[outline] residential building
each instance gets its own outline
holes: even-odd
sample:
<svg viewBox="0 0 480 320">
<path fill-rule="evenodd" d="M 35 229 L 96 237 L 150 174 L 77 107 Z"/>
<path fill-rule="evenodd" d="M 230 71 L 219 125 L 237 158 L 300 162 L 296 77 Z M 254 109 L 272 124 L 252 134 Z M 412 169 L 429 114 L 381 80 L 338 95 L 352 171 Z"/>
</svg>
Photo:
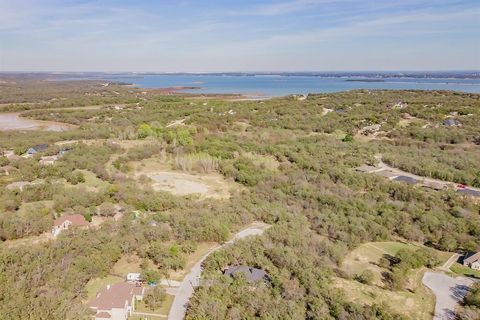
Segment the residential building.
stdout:
<svg viewBox="0 0 480 320">
<path fill-rule="evenodd" d="M 54 221 L 54 225 L 52 229 L 52 232 L 53 236 L 58 236 L 63 230 L 67 230 L 71 226 L 84 227 L 88 227 L 89 223 L 85 220 L 84 216 L 79 214 L 69 214 L 61 216 Z"/>
<path fill-rule="evenodd" d="M 26 156 L 27 155 L 31 156 L 40 152 L 42 152 L 48 149 L 49 146 L 46 144 L 41 144 L 30 147 L 26 152 Z"/>
<path fill-rule="evenodd" d="M 241 275 L 245 276 L 247 282 L 264 281 L 268 280 L 268 276 L 265 271 L 264 271 L 260 269 L 248 266 L 232 266 L 225 270 L 224 274 L 231 277 L 235 277 Z"/>
<path fill-rule="evenodd" d="M 420 181 L 414 178 L 408 176 L 404 176 L 400 175 L 400 176 L 393 178 L 393 181 L 403 182 L 408 184 L 410 185 L 414 185 L 420 182 Z"/>
<path fill-rule="evenodd" d="M 468 267 L 475 270 L 480 270 L 480 252 L 476 252 L 478 253 L 467 255 L 464 259 L 463 264 Z"/>
<path fill-rule="evenodd" d="M 89 302 L 88 306 L 97 313 L 95 315 L 95 320 L 102 320 L 106 319 L 115 320 L 126 320 L 135 309 L 135 304 L 136 300 L 142 300 L 145 293 L 145 288 L 132 283 L 124 282 L 106 286 L 99 290 L 95 298 Z"/>
</svg>

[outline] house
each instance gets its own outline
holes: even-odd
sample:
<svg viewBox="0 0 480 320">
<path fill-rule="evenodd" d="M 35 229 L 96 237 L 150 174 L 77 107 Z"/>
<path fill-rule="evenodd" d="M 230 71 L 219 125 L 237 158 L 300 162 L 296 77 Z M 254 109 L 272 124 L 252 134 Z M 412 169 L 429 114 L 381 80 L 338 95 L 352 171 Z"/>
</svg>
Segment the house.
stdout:
<svg viewBox="0 0 480 320">
<path fill-rule="evenodd" d="M 30 147 L 26 152 L 26 156 L 27 155 L 31 156 L 40 152 L 42 152 L 48 149 L 49 146 L 46 144 L 41 144 Z"/>
<path fill-rule="evenodd" d="M 79 214 L 68 214 L 64 215 L 59 218 L 55 219 L 53 229 L 52 227 L 52 232 L 53 236 L 57 236 L 64 230 L 68 230 L 71 225 L 81 227 L 88 227 L 89 223 L 85 220 L 84 216 Z"/>
<path fill-rule="evenodd" d="M 126 281 L 129 282 L 137 283 L 142 281 L 142 278 L 140 273 L 128 273 L 126 277 Z"/>
<path fill-rule="evenodd" d="M 410 185 L 414 185 L 420 182 L 420 181 L 411 177 L 407 176 L 399 176 L 394 178 L 393 177 L 393 181 L 403 182 L 408 184 Z"/>
<path fill-rule="evenodd" d="M 110 319 L 111 320 L 126 320 L 135 309 L 135 304 L 136 300 L 142 300 L 145 293 L 145 288 L 132 283 L 122 282 L 115 284 L 106 286 L 99 290 L 96 296 L 88 305 L 96 313 L 93 319 L 98 320 Z"/>
<path fill-rule="evenodd" d="M 242 275 L 246 278 L 247 282 L 266 281 L 269 279 L 269 278 L 265 271 L 264 271 L 260 269 L 248 266 L 231 266 L 224 271 L 224 275 L 234 278 L 238 276 L 242 276 Z"/>
<path fill-rule="evenodd" d="M 448 127 L 457 126 L 461 126 L 461 123 L 459 121 L 452 118 L 448 118 L 444 120 L 443 125 Z"/>
<path fill-rule="evenodd" d="M 56 156 L 44 156 L 39 160 L 39 164 L 42 165 L 52 165 L 58 160 L 58 156 L 54 155 Z"/>
<path fill-rule="evenodd" d="M 472 269 L 476 270 L 480 270 L 480 252 L 476 252 L 478 253 L 467 255 L 466 255 L 463 262 L 464 266 L 470 267 Z"/>
</svg>

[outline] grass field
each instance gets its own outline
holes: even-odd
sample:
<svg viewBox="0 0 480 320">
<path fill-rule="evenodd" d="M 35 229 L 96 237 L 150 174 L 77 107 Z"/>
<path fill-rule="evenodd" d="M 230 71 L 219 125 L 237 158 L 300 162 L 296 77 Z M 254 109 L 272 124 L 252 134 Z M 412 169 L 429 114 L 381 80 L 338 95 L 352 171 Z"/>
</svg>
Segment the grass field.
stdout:
<svg viewBox="0 0 480 320">
<path fill-rule="evenodd" d="M 421 279 L 423 275 L 423 271 L 419 270 L 414 276 L 415 281 L 418 285 L 414 292 L 408 291 L 393 291 L 381 288 L 377 286 L 373 286 L 362 284 L 354 280 L 350 280 L 339 278 L 334 278 L 334 287 L 342 289 L 345 293 L 345 298 L 349 301 L 370 305 L 374 303 L 383 303 L 389 307 L 394 311 L 405 316 L 410 319 L 418 319 L 431 320 L 435 303 L 435 298 L 421 284 Z"/>
<path fill-rule="evenodd" d="M 97 177 L 93 172 L 86 170 L 77 170 L 79 171 L 84 175 L 85 181 L 86 182 L 82 183 L 88 187 L 98 189 L 109 186 L 109 183 L 98 178 Z"/>
<path fill-rule="evenodd" d="M 480 271 L 476 270 L 474 270 L 459 263 L 455 263 L 451 266 L 450 270 L 454 273 L 459 275 L 475 277 L 480 279 Z"/>
<path fill-rule="evenodd" d="M 173 303 L 174 297 L 175 296 L 171 295 L 167 294 L 166 297 L 165 302 L 164 300 L 162 304 L 158 309 L 152 310 L 147 307 L 143 301 L 138 301 L 136 305 L 136 312 L 155 313 L 157 313 L 161 315 L 168 315 L 168 313 L 170 309 L 171 304 Z"/>
<path fill-rule="evenodd" d="M 375 276 L 373 283 L 377 285 L 383 286 L 381 274 L 384 270 L 375 264 L 386 254 L 393 256 L 401 249 L 413 248 L 417 248 L 416 245 L 398 242 L 376 242 L 374 243 L 366 243 L 360 246 L 348 254 L 342 264 L 342 268 L 349 276 L 354 276 L 366 270 L 371 270 Z"/>
<path fill-rule="evenodd" d="M 423 247 L 416 244 L 401 242 L 372 242 L 363 244 L 348 254 L 342 264 L 342 270 L 352 277 L 361 273 L 366 270 L 372 270 L 374 277 L 372 285 L 362 284 L 355 280 L 335 278 L 335 286 L 343 289 L 346 293 L 347 299 L 360 302 L 375 303 L 383 302 L 393 310 L 412 319 L 431 319 L 435 301 L 434 297 L 422 284 L 421 280 L 426 269 L 409 270 L 407 286 L 408 290 L 394 291 L 388 289 L 384 283 L 382 273 L 388 270 L 378 265 L 379 260 L 385 255 L 395 256 L 402 249 L 415 249 Z M 442 265 L 453 254 L 446 252 L 437 251 Z"/>
</svg>

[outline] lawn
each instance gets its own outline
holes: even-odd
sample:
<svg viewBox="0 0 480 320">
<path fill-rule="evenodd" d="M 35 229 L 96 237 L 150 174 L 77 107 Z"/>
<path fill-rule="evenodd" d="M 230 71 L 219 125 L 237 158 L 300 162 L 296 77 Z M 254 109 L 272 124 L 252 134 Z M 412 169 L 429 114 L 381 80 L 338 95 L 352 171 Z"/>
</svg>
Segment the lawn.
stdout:
<svg viewBox="0 0 480 320">
<path fill-rule="evenodd" d="M 85 289 L 87 293 L 87 301 L 94 299 L 99 289 L 109 284 L 113 284 L 124 281 L 123 280 L 123 278 L 116 276 L 109 275 L 109 276 L 102 278 L 97 278 L 90 280 L 87 284 Z"/>
<path fill-rule="evenodd" d="M 116 263 L 113 268 L 111 273 L 117 276 L 124 277 L 129 273 L 136 272 L 141 272 L 140 264 L 141 262 L 141 258 L 136 255 L 123 255 Z"/>
<path fill-rule="evenodd" d="M 381 274 L 384 270 L 375 264 L 386 254 L 393 256 L 395 256 L 399 250 L 409 248 L 416 248 L 416 245 L 398 242 L 375 242 L 373 243 L 366 243 L 349 253 L 344 260 L 342 264 L 342 269 L 351 276 L 354 276 L 368 269 L 372 271 L 375 275 L 374 284 L 382 286 L 382 278 Z"/>
<path fill-rule="evenodd" d="M 165 299 L 162 304 L 158 309 L 152 310 L 146 306 L 144 302 L 143 301 L 139 301 L 137 302 L 135 310 L 136 312 L 153 313 L 161 315 L 168 315 L 172 302 L 173 304 L 174 296 L 172 295 L 167 294 Z"/>
<path fill-rule="evenodd" d="M 475 277 L 476 278 L 480 278 L 480 271 L 476 270 L 474 270 L 459 263 L 455 263 L 451 266 L 450 270 L 454 273 L 459 275 Z"/>
<path fill-rule="evenodd" d="M 217 244 L 212 242 L 204 242 L 206 243 L 202 243 L 198 244 L 197 249 L 195 252 L 186 256 L 186 264 L 184 269 L 174 272 L 170 273 L 170 279 L 175 280 L 182 281 L 186 274 L 190 272 L 191 269 L 210 249 L 214 248 Z"/>
<path fill-rule="evenodd" d="M 375 286 L 371 286 L 360 283 L 354 280 L 350 280 L 339 278 L 334 278 L 333 286 L 341 289 L 345 292 L 345 297 L 348 301 L 371 305 L 374 303 L 383 303 L 388 306 L 394 311 L 405 316 L 410 319 L 418 319 L 431 320 L 434 308 L 435 300 L 434 296 L 429 293 L 421 284 L 421 278 L 424 273 L 420 270 L 415 275 L 415 281 L 419 284 L 414 292 L 406 291 L 393 291 Z"/>
<path fill-rule="evenodd" d="M 79 171 L 84 175 L 85 181 L 84 183 L 78 185 L 84 185 L 88 188 L 92 188 L 99 189 L 110 186 L 109 185 L 109 183 L 98 178 L 97 177 L 93 172 L 86 170 L 77 170 Z"/>
</svg>

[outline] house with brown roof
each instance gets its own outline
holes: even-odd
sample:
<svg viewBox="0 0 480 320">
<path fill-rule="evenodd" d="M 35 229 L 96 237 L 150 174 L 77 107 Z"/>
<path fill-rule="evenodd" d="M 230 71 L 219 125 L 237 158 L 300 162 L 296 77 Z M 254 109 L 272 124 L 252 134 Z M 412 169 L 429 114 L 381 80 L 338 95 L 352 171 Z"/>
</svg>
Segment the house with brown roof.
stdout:
<svg viewBox="0 0 480 320">
<path fill-rule="evenodd" d="M 463 262 L 464 266 L 470 267 L 472 269 L 476 270 L 480 270 L 480 252 L 477 252 L 477 253 L 469 255 L 468 255 L 465 257 Z"/>
<path fill-rule="evenodd" d="M 53 229 L 52 227 L 52 232 L 53 236 L 58 236 L 63 230 L 67 230 L 71 226 L 84 227 L 88 227 L 89 223 L 85 220 L 84 216 L 79 214 L 67 214 L 55 219 Z"/>
<path fill-rule="evenodd" d="M 88 305 L 92 310 L 96 312 L 95 316 L 95 320 L 102 320 L 106 319 L 115 320 L 126 320 L 130 314 L 134 311 L 136 300 L 142 300 L 145 293 L 145 288 L 132 283 L 124 282 L 108 285 L 99 290 L 96 296 Z"/>
</svg>

